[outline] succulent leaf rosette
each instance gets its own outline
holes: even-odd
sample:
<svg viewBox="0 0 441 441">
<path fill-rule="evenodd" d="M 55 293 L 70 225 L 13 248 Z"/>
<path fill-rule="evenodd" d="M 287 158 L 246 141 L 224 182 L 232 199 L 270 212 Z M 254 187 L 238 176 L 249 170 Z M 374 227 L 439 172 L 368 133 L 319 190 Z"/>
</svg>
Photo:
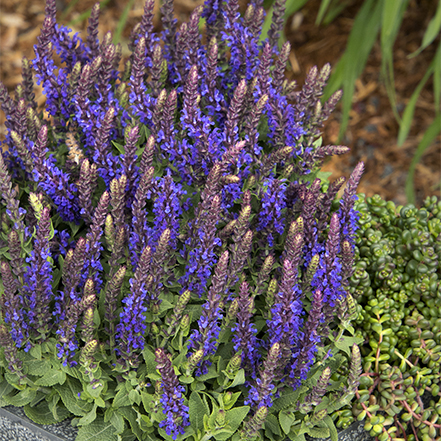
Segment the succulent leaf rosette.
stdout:
<svg viewBox="0 0 441 441">
<path fill-rule="evenodd" d="M 322 145 L 319 130 L 341 96 L 339 91 L 323 104 L 320 100 L 331 67 L 311 70 L 301 91 L 283 76 L 290 51 L 289 43 L 277 48 L 285 3 L 276 2 L 273 24 L 265 42 L 258 39 L 265 14 L 261 2 L 252 2 L 241 17 L 237 1 L 209 1 L 194 10 L 189 21 L 178 28 L 170 0 L 161 4 L 162 31 L 157 33 L 152 24 L 154 1 L 147 0 L 141 23 L 133 29 L 129 43 L 131 54 L 120 71 L 122 46 L 113 44 L 110 33 L 97 40 L 99 4 L 92 9 L 85 41 L 56 22 L 55 0 L 49 0 L 33 61 L 23 60 L 23 81 L 12 98 L 0 82 L 0 104 L 7 117 L 7 135 L 0 158 L 1 230 L 0 405 L 24 406 L 26 414 L 36 422 L 50 424 L 71 416 L 79 428 L 77 440 L 176 440 L 304 439 L 304 434 L 337 437 L 330 414 L 353 399 L 361 370 L 359 342 L 350 323 L 355 313 L 347 282 L 352 275 L 358 214 L 354 209 L 356 188 L 364 168 L 357 164 L 339 203 L 333 203 L 345 179 L 329 183 L 319 168 L 327 155 L 346 153 L 347 147 Z M 44 89 L 45 108 L 38 109 L 33 94 L 33 79 Z M 347 376 L 336 381 L 330 376 L 349 358 Z"/>
</svg>

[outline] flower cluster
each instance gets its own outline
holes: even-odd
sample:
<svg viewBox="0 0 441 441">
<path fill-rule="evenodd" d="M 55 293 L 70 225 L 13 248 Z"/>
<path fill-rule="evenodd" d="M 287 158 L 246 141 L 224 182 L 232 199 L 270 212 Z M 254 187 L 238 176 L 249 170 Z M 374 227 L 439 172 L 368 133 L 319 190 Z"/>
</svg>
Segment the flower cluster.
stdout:
<svg viewBox="0 0 441 441">
<path fill-rule="evenodd" d="M 314 366 L 323 371 L 338 320 L 335 307 L 345 301 L 353 264 L 357 214 L 354 209 L 355 190 L 364 167 L 357 165 L 337 211 L 332 203 L 344 180 L 329 183 L 313 178 L 326 155 L 345 153 L 345 147 L 322 146 L 317 140 L 321 125 L 336 103 L 336 96 L 319 106 L 330 67 L 312 70 L 302 91 L 294 93 L 294 83 L 285 80 L 284 73 L 290 50 L 288 42 L 279 50 L 276 44 L 283 25 L 284 1 L 276 0 L 268 39 L 259 41 L 265 12 L 260 1 L 252 2 L 241 17 L 237 0 L 209 1 L 194 10 L 188 22 L 178 28 L 171 0 L 164 0 L 161 10 L 163 32 L 154 31 L 154 1 L 147 0 L 141 23 L 133 29 L 129 46 L 132 52 L 122 73 L 117 70 L 123 53 L 108 34 L 98 41 L 99 5 L 92 8 L 85 40 L 56 23 L 55 0 L 48 0 L 45 19 L 32 62 L 25 61 L 20 96 L 12 100 L 0 82 L 0 104 L 7 117 L 7 152 L 0 154 L 0 267 L 4 292 L 0 299 L 0 335 L 12 371 L 21 372 L 21 351 L 25 350 L 24 362 L 53 353 L 52 366 L 65 365 L 60 375 L 60 394 L 84 381 L 85 406 L 77 412 L 87 421 L 110 421 L 117 437 L 125 437 L 125 425 L 136 423 L 153 437 L 181 435 L 189 423 L 189 410 L 213 408 L 213 414 L 195 418 L 212 435 L 236 424 L 229 411 L 236 399 L 250 415 L 243 427 L 245 436 L 257 436 L 276 399 L 287 392 L 309 390 L 308 378 Z M 38 111 L 32 92 L 32 73 L 46 95 L 46 112 Z M 199 31 L 201 17 L 205 18 L 206 39 Z M 208 387 L 212 402 L 200 392 Z M 156 414 L 161 405 L 166 418 Z M 98 409 L 107 409 L 104 419 Z"/>
</svg>

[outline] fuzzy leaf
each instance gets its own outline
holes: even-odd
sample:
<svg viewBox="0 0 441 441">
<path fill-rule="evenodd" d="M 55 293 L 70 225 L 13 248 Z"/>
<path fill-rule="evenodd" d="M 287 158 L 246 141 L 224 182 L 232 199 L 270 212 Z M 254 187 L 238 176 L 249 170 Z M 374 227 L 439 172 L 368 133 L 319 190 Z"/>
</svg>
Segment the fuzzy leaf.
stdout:
<svg viewBox="0 0 441 441">
<path fill-rule="evenodd" d="M 242 422 L 248 414 L 250 409 L 250 406 L 240 406 L 242 407 L 237 407 L 230 410 L 226 412 L 226 423 L 230 429 L 234 432 L 236 431 Z"/>
<path fill-rule="evenodd" d="M 331 415 L 327 415 L 323 420 L 324 424 L 325 423 L 329 430 L 331 441 L 338 441 L 338 433 L 335 425 L 334 422 L 330 416 Z"/>
<path fill-rule="evenodd" d="M 330 430 L 327 428 L 317 427 L 313 427 L 308 429 L 308 435 L 312 437 L 313 438 L 329 438 L 330 434 Z"/>
<path fill-rule="evenodd" d="M 274 401 L 274 404 L 272 408 L 273 412 L 277 412 L 290 406 L 294 404 L 298 401 L 299 394 L 301 389 L 296 389 L 298 390 L 283 395 L 279 398 Z"/>
<path fill-rule="evenodd" d="M 27 389 L 23 390 L 12 396 L 7 396 L 4 398 L 7 403 L 14 406 L 18 407 L 22 407 L 30 403 L 35 397 L 37 393 L 38 392 L 34 389 L 26 388 Z"/>
<path fill-rule="evenodd" d="M 4 406 L 8 405 L 8 404 L 4 398 L 7 395 L 15 388 L 7 382 L 3 381 L 1 382 L 0 383 L 0 407 L 4 407 Z"/>
<path fill-rule="evenodd" d="M 109 422 L 105 423 L 102 416 L 98 416 L 92 423 L 87 426 L 80 427 L 78 433 L 77 437 L 75 441 L 118 441 L 118 437 L 114 434 L 114 430 L 113 425 Z"/>
<path fill-rule="evenodd" d="M 96 418 L 96 414 L 97 404 L 95 403 L 93 407 L 89 413 L 88 413 L 78 421 L 78 425 L 80 426 L 84 426 L 88 425 L 93 422 Z"/>
<path fill-rule="evenodd" d="M 191 425 L 195 431 L 202 430 L 203 428 L 203 421 L 204 415 L 209 415 L 209 409 L 200 396 L 197 392 L 193 391 L 190 396 L 189 403 L 189 416 Z"/>
<path fill-rule="evenodd" d="M 130 399 L 125 386 L 123 388 L 119 390 L 114 399 L 112 405 L 114 408 L 118 408 L 132 405 L 132 403 Z"/>
<path fill-rule="evenodd" d="M 66 381 L 63 385 L 57 384 L 54 387 L 58 392 L 64 404 L 69 411 L 75 415 L 80 416 L 84 416 L 92 410 L 93 404 L 80 399 L 78 396 L 78 393 L 82 392 L 82 388 L 79 382 L 68 377 Z"/>
<path fill-rule="evenodd" d="M 344 351 L 348 356 L 351 356 L 351 351 L 354 344 L 360 344 L 363 342 L 363 338 L 357 337 L 353 337 L 345 336 L 341 338 L 336 342 L 335 341 L 335 346 L 339 349 Z"/>
<path fill-rule="evenodd" d="M 278 436 L 281 436 L 281 432 L 279 423 L 275 415 L 273 414 L 269 414 L 266 419 L 265 422 L 265 429 L 269 429 L 272 433 Z"/>
<path fill-rule="evenodd" d="M 61 371 L 51 369 L 45 373 L 42 377 L 37 380 L 36 380 L 35 384 L 39 386 L 43 386 L 50 387 L 55 385 L 56 384 L 64 384 L 67 378 L 65 373 Z"/>
<path fill-rule="evenodd" d="M 130 407 L 122 407 L 117 410 L 118 414 L 119 412 L 129 423 L 132 431 L 136 436 L 139 439 L 143 438 L 142 437 L 142 433 L 136 420 L 136 412 Z"/>
<path fill-rule="evenodd" d="M 45 401 L 41 401 L 37 406 L 32 407 L 29 405 L 25 405 L 24 410 L 26 416 L 36 423 L 46 425 L 55 424 L 62 421 L 72 415 L 64 406 L 57 406 L 56 412 L 57 418 L 54 417 L 53 411 L 49 408 L 49 404 Z"/>
<path fill-rule="evenodd" d="M 287 414 L 284 410 L 279 413 L 279 422 L 282 429 L 285 434 L 289 434 L 291 430 L 291 428 L 295 420 L 295 416 L 291 414 Z"/>
</svg>

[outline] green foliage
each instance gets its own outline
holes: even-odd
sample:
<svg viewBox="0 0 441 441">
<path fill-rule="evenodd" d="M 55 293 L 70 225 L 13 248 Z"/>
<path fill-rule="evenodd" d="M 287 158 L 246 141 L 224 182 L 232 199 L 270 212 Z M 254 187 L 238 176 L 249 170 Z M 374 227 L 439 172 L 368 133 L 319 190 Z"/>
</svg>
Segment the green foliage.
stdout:
<svg viewBox="0 0 441 441">
<path fill-rule="evenodd" d="M 357 245 L 357 263 L 350 284 L 350 289 L 358 304 L 358 317 L 355 322 L 357 330 L 356 334 L 362 337 L 365 343 L 361 348 L 364 369 L 351 413 L 350 406 L 332 415 L 338 427 L 347 427 L 354 419 L 365 420 L 365 429 L 380 440 L 396 440 L 400 439 L 429 440 L 439 439 L 441 416 L 440 370 L 441 362 L 441 263 L 441 204 L 435 197 L 427 198 L 423 208 L 419 209 L 410 204 L 398 207 L 375 196 L 359 200 L 356 205 L 360 215 Z"/>
</svg>

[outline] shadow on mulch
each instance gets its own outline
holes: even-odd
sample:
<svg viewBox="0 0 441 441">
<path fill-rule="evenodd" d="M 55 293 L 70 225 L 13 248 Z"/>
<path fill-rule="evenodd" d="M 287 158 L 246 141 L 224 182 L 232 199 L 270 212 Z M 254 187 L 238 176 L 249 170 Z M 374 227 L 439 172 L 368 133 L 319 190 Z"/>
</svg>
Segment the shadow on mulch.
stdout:
<svg viewBox="0 0 441 441">
<path fill-rule="evenodd" d="M 365 161 L 366 169 L 358 190 L 370 196 L 376 193 L 399 204 L 407 203 L 404 188 L 408 169 L 416 148 L 435 115 L 432 79 L 428 81 L 418 100 L 409 136 L 402 148 L 396 145 L 398 125 L 393 114 L 381 76 L 381 49 L 377 41 L 369 58 L 363 74 L 357 81 L 349 125 L 340 143 L 351 147 L 351 153 L 340 157 L 331 158 L 324 166 L 324 170 L 332 172 L 331 180 L 343 175 L 348 177 L 358 161 Z M 289 20 L 285 28 L 285 33 L 292 46 L 291 65 L 288 75 L 302 85 L 307 72 L 314 65 L 320 67 L 329 62 L 334 67 L 344 51 L 353 22 L 362 0 L 357 0 L 328 26 L 316 27 L 314 23 L 321 0 L 309 0 L 304 9 Z M 33 49 L 44 18 L 44 0 L 2 0 L 0 7 L 0 78 L 12 93 L 16 86 L 21 80 L 21 60 L 24 55 L 31 60 L 34 56 Z M 398 110 L 401 114 L 411 95 L 433 58 L 439 38 L 414 59 L 407 59 L 408 55 L 419 47 L 428 22 L 435 12 L 436 1 L 410 1 L 394 49 L 394 68 Z M 441 161 L 441 140 L 439 136 L 427 150 L 416 170 L 414 179 L 417 205 L 421 205 L 425 197 L 435 194 L 440 198 Z M 114 31 L 126 4 L 125 0 L 113 0 L 101 11 L 100 26 L 100 39 L 107 31 Z M 95 0 L 79 0 L 63 19 L 69 3 L 58 0 L 58 20 L 65 25 L 93 6 Z M 337 143 L 341 116 L 340 104 L 324 127 L 324 143 Z M 204 0 L 175 0 L 176 14 L 180 21 L 185 21 L 194 8 Z M 140 21 L 143 12 L 144 0 L 135 0 L 122 39 L 127 39 L 131 28 Z M 5 139 L 4 115 L 0 111 L 0 139 Z M 87 23 L 83 22 L 70 26 L 76 32 L 85 32 Z M 43 104 L 45 99 L 39 88 L 35 92 L 39 105 Z M 123 40 L 123 55 L 128 47 Z"/>
</svg>

